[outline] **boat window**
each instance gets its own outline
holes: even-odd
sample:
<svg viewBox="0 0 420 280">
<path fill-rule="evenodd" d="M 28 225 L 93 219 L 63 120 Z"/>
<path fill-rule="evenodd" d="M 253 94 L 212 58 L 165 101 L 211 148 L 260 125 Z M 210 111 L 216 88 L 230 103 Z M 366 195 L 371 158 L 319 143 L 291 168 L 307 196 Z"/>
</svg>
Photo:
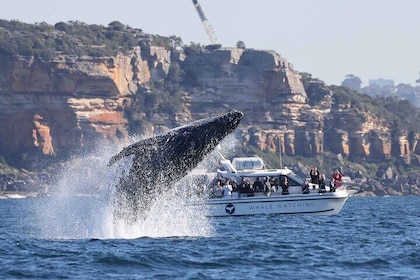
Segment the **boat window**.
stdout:
<svg viewBox="0 0 420 280">
<path fill-rule="evenodd" d="M 248 160 L 243 162 L 243 166 L 241 166 L 245 169 L 253 169 L 254 165 L 252 161 Z"/>
<path fill-rule="evenodd" d="M 303 183 L 303 179 L 299 177 L 296 175 L 292 174 L 288 174 L 287 176 L 289 181 L 289 185 L 291 186 L 293 185 L 297 185 L 301 186 Z"/>
<path fill-rule="evenodd" d="M 261 170 L 265 168 L 262 159 L 258 157 L 245 157 L 243 158 L 235 158 L 232 160 L 232 164 L 235 168 L 237 170 L 245 170 L 249 169 L 254 170 Z"/>
</svg>

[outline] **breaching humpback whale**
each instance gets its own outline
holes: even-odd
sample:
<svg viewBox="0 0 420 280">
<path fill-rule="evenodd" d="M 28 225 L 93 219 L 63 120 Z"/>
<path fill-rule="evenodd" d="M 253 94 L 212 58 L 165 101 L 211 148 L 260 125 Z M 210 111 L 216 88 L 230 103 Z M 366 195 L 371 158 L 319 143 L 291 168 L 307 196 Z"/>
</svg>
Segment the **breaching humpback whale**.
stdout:
<svg viewBox="0 0 420 280">
<path fill-rule="evenodd" d="M 117 205 L 116 210 L 117 214 L 136 220 L 148 207 L 153 199 L 164 190 L 169 188 L 193 169 L 202 161 L 207 154 L 214 150 L 220 141 L 236 129 L 242 119 L 243 113 L 235 110 L 230 110 L 227 113 L 199 120 L 183 126 L 172 129 L 162 134 L 139 141 L 125 148 L 119 153 L 111 158 L 108 164 L 110 166 L 121 159 L 128 156 L 133 156 L 132 164 L 127 176 L 122 176 L 117 187 L 116 198 Z"/>
</svg>

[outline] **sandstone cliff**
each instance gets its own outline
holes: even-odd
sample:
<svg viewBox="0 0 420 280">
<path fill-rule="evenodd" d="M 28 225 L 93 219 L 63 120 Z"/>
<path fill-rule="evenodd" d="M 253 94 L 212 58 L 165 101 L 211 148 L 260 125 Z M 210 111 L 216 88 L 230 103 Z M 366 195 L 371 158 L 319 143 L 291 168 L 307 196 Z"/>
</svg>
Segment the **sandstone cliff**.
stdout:
<svg viewBox="0 0 420 280">
<path fill-rule="evenodd" d="M 361 158 L 374 157 L 381 160 L 396 156 L 403 159 L 408 165 L 413 155 L 417 156 L 417 135 L 410 142 L 406 131 L 395 132 L 389 123 L 368 112 L 357 112 L 351 105 L 336 102 L 331 91 L 321 82 L 314 82 L 309 85 L 309 95 L 302 83 L 300 74 L 294 70 L 292 65 L 273 51 L 232 49 L 226 48 L 185 58 L 184 67 L 185 71 L 196 78 L 199 90 L 189 92 L 192 116 L 197 118 L 223 108 L 236 108 L 246 112 L 242 125 L 247 144 L 258 147 L 260 150 L 278 153 L 279 149 L 286 155 L 314 156 L 328 150 L 334 153 Z"/>
<path fill-rule="evenodd" d="M 167 58 L 161 58 L 151 47 L 143 60 L 140 48 L 136 48 L 128 55 L 106 58 L 76 57 L 60 56 L 51 61 L 46 62 L 25 57 L 13 56 L 0 56 L 0 96 L 1 100 L 0 145 L 1 152 L 10 159 L 17 158 L 24 152 L 37 152 L 44 155 L 58 155 L 62 153 L 74 152 L 83 147 L 88 147 L 94 144 L 94 140 L 101 138 L 116 140 L 127 135 L 127 120 L 124 115 L 124 109 L 130 102 L 132 96 L 137 90 L 138 86 L 150 80 L 155 72 L 159 75 L 163 68 L 162 63 Z"/>
<path fill-rule="evenodd" d="M 412 154 L 418 155 L 417 136 L 409 140 L 406 130 L 396 134 L 386 122 L 364 112 L 354 112 L 350 104 L 335 104 L 330 91 L 324 89 L 322 95 L 310 97 L 318 100 L 312 105 L 303 85 L 300 74 L 283 58 L 273 51 L 261 50 L 247 50 L 232 48 L 223 48 L 181 58 L 179 54 L 176 59 L 187 74 L 193 76 L 197 84 L 185 90 L 185 100 L 189 112 L 180 123 L 203 117 L 232 108 L 246 112 L 241 128 L 248 144 L 263 150 L 278 152 L 280 147 L 284 154 L 309 156 L 322 153 L 325 149 L 345 155 L 367 157 L 388 158 L 392 155 L 403 158 L 409 164 Z M 124 114 L 125 107 L 129 105 L 134 94 L 151 80 L 157 81 L 166 77 L 173 58 L 170 51 L 159 47 L 138 48 L 125 55 L 106 58 L 74 57 L 60 56 L 51 61 L 46 62 L 23 57 L 1 56 L 0 73 L 1 111 L 0 136 L 1 150 L 12 159 L 23 152 L 37 151 L 45 155 L 54 155 L 90 146 L 95 139 L 102 138 L 116 141 L 127 136 L 127 119 Z M 169 120 L 155 117 L 155 125 L 171 127 Z"/>
<path fill-rule="evenodd" d="M 152 132 L 213 114 L 233 108 L 241 110 L 246 114 L 240 128 L 244 144 L 254 146 L 263 151 L 277 152 L 281 150 L 284 155 L 315 156 L 327 151 L 346 156 L 365 158 L 387 159 L 393 156 L 401 159 L 408 164 L 420 154 L 420 149 L 417 144 L 419 136 L 408 131 L 394 131 L 390 124 L 372 114 L 355 111 L 351 104 L 336 102 L 333 92 L 321 81 L 311 81 L 304 86 L 301 75 L 291 64 L 274 51 L 231 48 L 222 48 L 186 55 L 180 51 L 171 51 L 164 48 L 149 45 L 135 48 L 126 54 L 100 58 L 57 55 L 51 61 L 47 61 L 21 56 L 0 55 L 0 153 L 10 163 L 27 168 L 42 167 L 42 158 L 57 158 L 91 148 L 97 139 L 106 139 L 110 141 L 123 141 L 128 135 L 129 120 L 124 112 L 136 95 L 149 90 L 149 82 L 158 82 L 166 78 L 172 65 L 176 62 L 194 83 L 183 87 L 183 110 L 175 114 L 166 116 L 155 114 L 149 118 L 147 127 Z"/>
</svg>

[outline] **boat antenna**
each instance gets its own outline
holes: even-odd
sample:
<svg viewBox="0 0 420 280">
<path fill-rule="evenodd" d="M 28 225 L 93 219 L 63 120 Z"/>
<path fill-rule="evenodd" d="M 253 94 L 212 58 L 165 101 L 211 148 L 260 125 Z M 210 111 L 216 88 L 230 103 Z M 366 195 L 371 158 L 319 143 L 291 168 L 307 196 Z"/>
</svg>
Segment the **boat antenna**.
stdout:
<svg viewBox="0 0 420 280">
<path fill-rule="evenodd" d="M 280 168 L 283 169 L 282 158 L 282 148 L 281 143 L 281 139 L 279 136 L 279 154 Z"/>
<path fill-rule="evenodd" d="M 221 152 L 221 148 L 220 144 L 218 144 L 215 149 L 215 150 L 220 156 L 223 160 L 227 160 L 226 159 Z"/>
</svg>

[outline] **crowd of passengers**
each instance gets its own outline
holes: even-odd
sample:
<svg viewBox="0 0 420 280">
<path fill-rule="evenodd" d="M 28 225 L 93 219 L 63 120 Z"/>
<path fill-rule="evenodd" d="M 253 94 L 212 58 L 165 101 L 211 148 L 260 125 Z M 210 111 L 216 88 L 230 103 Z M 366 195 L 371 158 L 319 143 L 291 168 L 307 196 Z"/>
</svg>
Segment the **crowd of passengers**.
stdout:
<svg viewBox="0 0 420 280">
<path fill-rule="evenodd" d="M 235 180 L 231 180 L 223 178 L 217 178 L 210 186 L 208 190 L 210 198 L 232 197 L 232 193 L 242 194 L 246 194 L 243 196 L 253 196 L 255 192 L 261 192 L 268 196 L 272 193 L 279 192 L 283 195 L 289 195 L 289 182 L 287 176 L 280 176 L 280 183 L 277 178 L 265 177 L 261 179 L 259 176 L 252 184 L 248 178 L 244 178 L 239 184 Z M 302 185 L 302 194 L 309 194 L 311 189 L 311 184 L 315 184 L 318 185 L 319 192 L 322 193 L 327 192 L 326 187 L 326 180 L 324 174 L 320 174 L 315 166 L 310 172 L 310 179 L 305 179 Z M 341 184 L 342 175 L 337 169 L 332 176 L 329 187 L 329 192 L 334 192 Z"/>
</svg>

